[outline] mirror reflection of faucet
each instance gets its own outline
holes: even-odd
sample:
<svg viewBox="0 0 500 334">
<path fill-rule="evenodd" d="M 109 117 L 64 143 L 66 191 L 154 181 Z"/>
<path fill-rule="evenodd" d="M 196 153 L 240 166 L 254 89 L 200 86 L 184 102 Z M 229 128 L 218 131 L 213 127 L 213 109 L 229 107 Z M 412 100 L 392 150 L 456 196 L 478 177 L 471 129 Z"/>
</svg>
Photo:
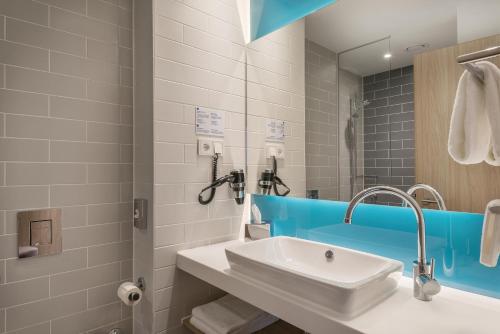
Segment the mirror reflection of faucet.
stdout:
<svg viewBox="0 0 500 334">
<path fill-rule="evenodd" d="M 452 277 L 455 275 L 456 261 L 456 248 L 454 244 L 453 224 L 449 221 L 447 221 L 446 224 L 447 225 L 446 232 L 445 248 L 441 251 L 443 252 L 442 257 L 442 264 L 443 274 L 447 277 Z"/>
<path fill-rule="evenodd" d="M 452 224 L 448 222 L 448 227 L 446 245 L 443 250 L 442 259 L 442 266 L 443 274 L 448 277 L 452 277 L 455 272 L 455 250 L 452 243 Z M 423 199 L 421 200 L 422 204 L 433 204 L 437 205 L 437 210 L 448 211 L 443 197 L 434 187 L 426 184 L 416 184 L 407 190 L 407 194 L 415 198 L 417 190 L 423 190 L 431 194 L 434 200 L 427 200 Z M 403 206 L 407 206 L 406 201 L 403 201 Z"/>
<path fill-rule="evenodd" d="M 434 200 L 422 200 L 422 203 L 429 204 L 433 204 L 435 203 L 438 207 L 439 210 L 447 211 L 447 206 L 446 208 L 445 202 L 442 196 L 436 189 L 429 185 L 425 184 L 415 184 L 414 186 L 410 187 L 407 191 L 407 193 L 411 196 L 416 197 L 416 191 L 422 189 L 420 190 L 424 190 L 428 192 L 433 196 Z M 403 206 L 407 206 L 407 202 L 403 201 Z"/>
</svg>

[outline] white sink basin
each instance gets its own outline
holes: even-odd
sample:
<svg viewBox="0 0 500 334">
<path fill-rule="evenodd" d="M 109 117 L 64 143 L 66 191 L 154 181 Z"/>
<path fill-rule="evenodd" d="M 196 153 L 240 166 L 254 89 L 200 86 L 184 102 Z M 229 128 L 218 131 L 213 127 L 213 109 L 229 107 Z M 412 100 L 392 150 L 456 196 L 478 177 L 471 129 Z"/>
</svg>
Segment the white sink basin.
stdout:
<svg viewBox="0 0 500 334">
<path fill-rule="evenodd" d="M 248 242 L 244 244 L 228 247 L 224 250 L 233 273 L 246 276 L 260 284 L 265 284 L 308 302 L 324 308 L 329 312 L 333 312 L 338 316 L 349 319 L 356 316 L 382 301 L 396 290 L 403 271 L 403 263 L 395 260 L 336 246 L 289 237 L 274 237 L 257 241 Z M 334 255 L 332 259 L 328 259 L 325 255 L 330 249 Z"/>
</svg>

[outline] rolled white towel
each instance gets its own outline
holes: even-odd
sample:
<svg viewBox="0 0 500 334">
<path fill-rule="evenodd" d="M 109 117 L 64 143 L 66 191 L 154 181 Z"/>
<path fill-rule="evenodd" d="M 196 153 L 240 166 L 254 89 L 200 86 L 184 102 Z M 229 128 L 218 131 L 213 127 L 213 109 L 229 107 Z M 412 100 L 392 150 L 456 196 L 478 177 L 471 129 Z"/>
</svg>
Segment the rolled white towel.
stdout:
<svg viewBox="0 0 500 334">
<path fill-rule="evenodd" d="M 241 327 L 229 331 L 220 328 L 216 329 L 212 328 L 210 325 L 194 316 L 191 317 L 189 321 L 196 328 L 205 334 L 248 334 L 256 332 L 272 324 L 278 320 L 277 318 L 270 314 L 265 313 L 261 315 L 256 319 Z"/>
<path fill-rule="evenodd" d="M 483 83 L 476 78 L 468 71 L 464 71 L 459 81 L 452 114 L 450 128 L 448 143 L 448 150 L 451 157 L 457 162 L 461 164 L 475 164 L 480 163 L 485 160 L 490 146 L 491 132 L 487 113 L 485 109 L 485 97 Z"/>
<path fill-rule="evenodd" d="M 500 70 L 494 63 L 484 61 L 475 64 L 483 70 L 484 74 L 484 85 L 483 85 L 485 100 L 485 107 L 488 118 L 491 131 L 491 138 L 488 153 L 486 156 L 485 161 L 489 164 L 496 166 L 500 166 Z"/>
<path fill-rule="evenodd" d="M 195 307 L 192 312 L 191 324 L 206 334 L 249 334 L 268 326 L 278 320 L 277 318 L 237 298 L 231 295 L 226 295 L 218 300 L 201 306 Z"/>
<path fill-rule="evenodd" d="M 202 320 L 201 320 L 194 316 L 192 316 L 189 321 L 194 327 L 200 331 L 205 334 L 217 334 L 216 329 L 212 328 L 206 323 Z"/>
</svg>

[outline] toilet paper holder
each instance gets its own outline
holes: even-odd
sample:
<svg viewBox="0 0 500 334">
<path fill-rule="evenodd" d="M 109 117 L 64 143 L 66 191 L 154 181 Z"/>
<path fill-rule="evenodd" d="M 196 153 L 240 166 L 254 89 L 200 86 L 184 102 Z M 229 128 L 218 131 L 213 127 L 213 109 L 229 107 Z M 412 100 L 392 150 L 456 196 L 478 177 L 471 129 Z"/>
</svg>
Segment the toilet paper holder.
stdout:
<svg viewBox="0 0 500 334">
<path fill-rule="evenodd" d="M 137 284 L 137 286 L 140 290 L 144 292 L 146 288 L 146 283 L 144 277 L 139 277 L 136 286 Z"/>
<path fill-rule="evenodd" d="M 137 283 L 134 285 L 143 292 L 144 292 L 146 288 L 145 279 L 143 277 L 139 277 Z M 140 298 L 140 296 L 136 296 L 139 298 Z M 136 295 L 136 293 L 133 294 Z"/>
<path fill-rule="evenodd" d="M 136 283 L 132 282 L 124 282 L 118 287 L 117 291 L 117 295 L 126 306 L 132 306 L 136 305 L 141 302 L 146 286 L 145 280 L 143 277 L 139 277 Z"/>
</svg>

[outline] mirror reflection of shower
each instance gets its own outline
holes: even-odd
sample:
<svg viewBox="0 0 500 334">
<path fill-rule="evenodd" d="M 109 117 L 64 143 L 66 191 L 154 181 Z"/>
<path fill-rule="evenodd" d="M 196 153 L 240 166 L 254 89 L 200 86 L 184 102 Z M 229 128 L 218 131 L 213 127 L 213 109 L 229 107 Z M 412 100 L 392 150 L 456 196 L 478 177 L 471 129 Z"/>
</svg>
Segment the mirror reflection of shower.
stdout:
<svg viewBox="0 0 500 334">
<path fill-rule="evenodd" d="M 365 124 L 367 117 L 373 122 L 372 117 L 376 116 L 376 109 L 382 106 L 372 92 L 371 82 L 367 82 L 367 78 L 377 73 L 385 72 L 390 70 L 390 60 L 384 56 L 390 52 L 390 36 L 338 53 L 338 152 L 338 169 L 339 201 L 350 201 L 355 194 L 364 189 L 367 178 L 369 183 L 379 183 L 378 176 L 372 176 L 377 179 L 371 179 L 372 175 L 366 175 L 366 170 L 371 174 L 376 169 L 372 158 L 378 139 L 373 133 L 374 124 Z M 371 159 L 370 165 L 366 166 L 365 161 L 367 157 Z M 386 88 L 377 86 L 377 90 Z"/>
<path fill-rule="evenodd" d="M 306 169 L 306 188 L 308 197 L 332 200 L 350 201 L 354 195 L 366 187 L 381 182 L 387 183 L 387 178 L 381 178 L 376 161 L 387 166 L 389 155 L 388 140 L 375 132 L 388 131 L 387 113 L 384 114 L 384 101 L 389 99 L 386 94 L 392 93 L 386 77 L 390 71 L 390 60 L 384 57 L 390 50 L 389 36 L 357 47 L 339 52 L 335 52 L 311 40 L 306 39 L 305 74 L 306 115 L 305 119 Z M 385 149 L 386 156 L 377 156 L 378 148 Z"/>
<path fill-rule="evenodd" d="M 364 107 L 370 104 L 369 100 L 364 100 L 355 93 L 354 96 L 350 97 L 349 106 L 349 118 L 347 121 L 344 133 L 346 146 L 347 146 L 349 156 L 350 178 L 350 188 L 349 197 L 352 198 L 355 194 L 356 188 L 355 190 L 356 183 L 358 178 L 363 178 L 363 175 L 358 175 L 358 154 L 357 124 L 359 120 L 362 120 Z"/>
</svg>

